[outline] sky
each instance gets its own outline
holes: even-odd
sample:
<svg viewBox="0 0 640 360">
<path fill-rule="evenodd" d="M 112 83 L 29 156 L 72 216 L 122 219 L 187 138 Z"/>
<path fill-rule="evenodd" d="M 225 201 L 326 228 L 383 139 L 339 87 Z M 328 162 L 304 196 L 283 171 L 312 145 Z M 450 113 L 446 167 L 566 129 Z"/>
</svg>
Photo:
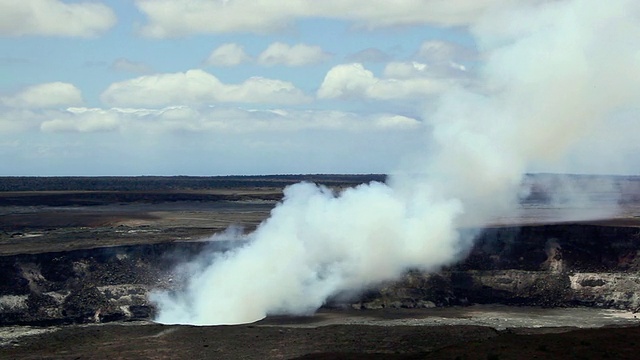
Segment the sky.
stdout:
<svg viewBox="0 0 640 360">
<path fill-rule="evenodd" d="M 234 175 L 301 173 L 391 173 L 432 151 L 430 116 L 440 105 L 442 96 L 463 88 L 486 92 L 489 85 L 480 82 L 484 60 L 495 44 L 477 40 L 478 27 L 486 26 L 486 14 L 519 3 L 543 4 L 544 0 L 340 0 L 99 0 L 0 0 L 0 176 L 47 175 Z M 612 115 L 612 124 L 591 131 L 599 136 L 586 136 L 560 161 L 531 165 L 527 172 L 637 173 L 639 164 L 635 138 L 638 109 L 624 108 Z M 498 19 L 495 38 L 499 40 L 500 27 L 514 27 L 507 19 Z"/>
</svg>

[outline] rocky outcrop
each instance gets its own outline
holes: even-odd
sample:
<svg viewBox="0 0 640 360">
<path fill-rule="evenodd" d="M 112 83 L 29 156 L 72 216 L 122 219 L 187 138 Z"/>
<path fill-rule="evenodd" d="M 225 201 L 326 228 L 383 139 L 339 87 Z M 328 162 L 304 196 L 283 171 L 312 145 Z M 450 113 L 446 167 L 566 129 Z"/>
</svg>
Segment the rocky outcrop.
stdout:
<svg viewBox="0 0 640 360">
<path fill-rule="evenodd" d="M 351 307 L 358 309 L 401 308 L 421 308 L 435 306 L 466 305 L 475 303 L 486 304 L 524 305 L 549 307 L 582 306 L 623 309 L 634 311 L 640 310 L 640 273 L 584 273 L 512 270 L 468 270 L 466 271 L 444 271 L 438 274 L 412 273 L 401 280 L 370 291 L 358 301 L 352 303 Z"/>
<path fill-rule="evenodd" d="M 640 234 L 640 229 L 633 227 L 610 226 L 580 223 L 537 226 L 492 228 L 484 231 L 478 238 L 475 246 L 465 261 L 435 274 L 412 271 L 399 281 L 383 285 L 368 292 L 351 306 L 358 309 L 389 307 L 424 307 L 433 304 L 437 306 L 496 303 L 514 305 L 531 305 L 552 307 L 577 305 L 634 310 L 640 309 Z"/>
<path fill-rule="evenodd" d="M 40 254 L 16 255 L 0 257 L 0 324 L 43 324 L 98 322 L 122 320 L 149 319 L 154 311 L 148 300 L 148 294 L 152 289 L 172 287 L 174 270 L 177 264 L 194 258 L 205 249 L 212 251 L 225 251 L 236 245 L 229 242 L 218 241 L 125 246 Z"/>
</svg>

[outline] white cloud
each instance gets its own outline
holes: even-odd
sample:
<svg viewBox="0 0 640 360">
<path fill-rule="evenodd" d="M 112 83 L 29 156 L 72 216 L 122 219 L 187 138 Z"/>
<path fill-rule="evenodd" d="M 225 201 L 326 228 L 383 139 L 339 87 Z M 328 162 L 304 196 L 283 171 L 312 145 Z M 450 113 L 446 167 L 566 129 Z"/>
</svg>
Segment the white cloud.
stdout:
<svg viewBox="0 0 640 360">
<path fill-rule="evenodd" d="M 368 114 L 361 114 L 339 111 L 312 110 L 270 109 L 265 110 L 245 109 L 234 107 L 207 107 L 171 106 L 162 108 L 98 108 L 72 107 L 62 110 L 50 110 L 43 112 L 24 111 L 19 116 L 14 112 L 0 112 L 0 125 L 11 126 L 11 122 L 3 122 L 3 115 L 20 118 L 16 125 L 23 124 L 20 129 L 14 127 L 14 132 L 19 130 L 26 131 L 30 128 L 38 128 L 43 132 L 72 132 L 83 133 L 116 131 L 129 134 L 144 133 L 163 133 L 186 132 L 198 133 L 209 132 L 233 134 L 262 133 L 276 134 L 309 131 L 362 132 L 399 131 L 414 130 L 422 126 L 422 121 L 402 115 L 386 113 Z"/>
<path fill-rule="evenodd" d="M 203 105 L 217 103 L 260 103 L 283 104 L 298 104 L 310 100 L 302 91 L 296 88 L 292 83 L 279 80 L 259 77 L 252 77 L 239 84 L 224 84 L 216 77 L 204 71 L 195 69 L 184 72 L 150 75 L 111 84 L 101 95 L 101 99 L 104 103 L 114 106 L 163 106 L 197 104 Z"/>
<path fill-rule="evenodd" d="M 40 128 L 43 132 L 94 132 L 111 131 L 117 129 L 122 120 L 116 113 L 107 110 L 97 109 L 87 109 L 83 111 L 75 111 L 60 112 L 57 117 L 45 121 L 41 123 Z"/>
<path fill-rule="evenodd" d="M 223 102 L 267 103 L 278 104 L 297 104 L 310 101 L 310 99 L 300 90 L 295 87 L 292 83 L 279 80 L 260 77 L 252 77 L 238 85 L 225 85 L 224 91 L 218 98 Z"/>
<path fill-rule="evenodd" d="M 400 79 L 393 78 L 385 79 L 378 78 L 361 64 L 357 63 L 351 64 L 344 64 L 333 67 L 326 75 L 324 80 L 317 94 L 319 98 L 324 99 L 339 98 L 343 99 L 358 98 L 363 98 L 383 100 L 405 99 L 418 98 L 423 96 L 441 92 L 447 88 L 447 83 L 440 80 L 424 77 Z"/>
<path fill-rule="evenodd" d="M 363 64 L 357 63 L 340 65 L 333 67 L 326 75 L 324 80 L 319 89 L 317 94 L 319 98 L 346 98 L 352 96 L 360 97 L 373 85 L 378 81 L 372 72 L 364 68 Z"/>
<path fill-rule="evenodd" d="M 196 110 L 188 107 L 180 109 L 181 116 L 175 116 L 166 110 L 157 114 L 158 119 L 162 121 L 165 128 L 173 130 L 185 130 L 197 132 L 210 131 L 229 133 L 252 133 L 257 132 L 280 133 L 287 133 L 311 130 L 345 132 L 351 132 L 404 131 L 420 127 L 422 123 L 414 118 L 392 114 L 379 114 L 365 115 L 339 111 L 284 110 L 280 109 L 264 110 L 250 110 L 235 108 L 209 108 Z"/>
<path fill-rule="evenodd" d="M 345 20 L 354 22 L 356 26 L 368 28 L 431 24 L 442 26 L 465 26 L 474 22 L 489 6 L 499 6 L 511 3 L 514 0 L 398 0 L 394 1 L 380 0 L 293 0 L 284 2 L 272 0 L 233 0 L 227 1 L 193 0 L 187 2 L 180 0 L 136 0 L 136 5 L 147 18 L 147 22 L 141 29 L 142 35 L 160 38 L 181 36 L 200 33 L 249 32 L 263 33 L 275 31 L 291 24 L 294 20 L 302 18 L 321 18 Z M 539 0 L 523 0 L 531 2 Z"/>
<path fill-rule="evenodd" d="M 110 68 L 115 71 L 132 73 L 143 74 L 151 72 L 152 68 L 146 63 L 133 61 L 125 58 L 118 58 L 111 64 Z"/>
<path fill-rule="evenodd" d="M 292 46 L 281 42 L 275 42 L 268 46 L 263 52 L 258 55 L 257 60 L 258 64 L 265 66 L 283 65 L 286 66 L 303 66 L 318 63 L 327 60 L 332 55 L 324 51 L 321 47 L 304 44 L 297 44 Z M 241 45 L 234 43 L 225 43 L 212 51 L 208 57 L 204 62 L 205 65 L 216 66 L 234 66 L 254 60 L 251 56 L 247 54 Z"/>
<path fill-rule="evenodd" d="M 100 3 L 94 2 L 74 2 L 70 3 L 57 0 L 0 0 L 0 36 L 20 36 L 31 35 L 54 36 L 89 37 L 99 35 L 114 26 L 116 22 L 116 16 L 110 8 Z"/>
<path fill-rule="evenodd" d="M 235 66 L 240 64 L 251 60 L 251 57 L 244 51 L 243 47 L 237 44 L 233 43 L 226 43 L 214 49 L 205 61 L 205 65 L 216 66 Z"/>
<path fill-rule="evenodd" d="M 429 68 L 426 64 L 413 61 L 411 62 L 391 62 L 386 65 L 383 71 L 383 75 L 388 78 L 408 79 L 416 77 L 426 76 L 429 75 Z"/>
<path fill-rule="evenodd" d="M 392 115 L 384 114 L 386 115 L 377 116 L 374 120 L 375 127 L 381 129 L 415 129 L 421 126 L 421 123 L 416 119 L 400 115 Z"/>
<path fill-rule="evenodd" d="M 30 86 L 15 94 L 7 96 L 0 97 L 0 104 L 10 107 L 19 108 L 46 108 L 79 105 L 83 103 L 81 91 L 72 84 L 60 82 L 53 82 Z"/>
<path fill-rule="evenodd" d="M 455 44 L 439 41 L 427 41 L 422 44 L 420 48 L 413 57 L 423 61 L 393 61 L 386 64 L 382 72 L 382 77 L 378 77 L 371 71 L 365 68 L 362 63 L 342 64 L 334 67 L 328 71 L 317 93 L 318 98 L 325 99 L 339 98 L 344 99 L 410 100 L 420 99 L 425 96 L 441 93 L 450 88 L 455 83 L 462 84 L 471 80 L 464 65 L 455 62 L 456 59 L 471 59 L 473 52 Z"/>
<path fill-rule="evenodd" d="M 302 66 L 321 62 L 326 60 L 331 57 L 331 55 L 318 46 L 314 46 L 303 44 L 297 44 L 292 46 L 279 42 L 274 42 L 258 56 L 258 61 L 261 65 L 270 66 L 276 65 L 295 66 Z"/>
</svg>

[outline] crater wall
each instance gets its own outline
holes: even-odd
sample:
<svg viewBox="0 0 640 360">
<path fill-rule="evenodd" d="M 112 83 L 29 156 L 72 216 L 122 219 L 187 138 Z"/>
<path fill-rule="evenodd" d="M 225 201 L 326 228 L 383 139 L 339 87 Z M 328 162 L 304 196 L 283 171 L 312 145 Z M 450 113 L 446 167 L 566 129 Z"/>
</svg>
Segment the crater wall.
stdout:
<svg viewBox="0 0 640 360">
<path fill-rule="evenodd" d="M 327 303 L 327 307 L 364 309 L 395 308 L 412 308 L 494 303 L 514 305 L 561 306 L 586 306 L 635 310 L 640 309 L 640 257 L 640 227 L 574 223 L 565 224 L 515 227 L 497 227 L 484 230 L 466 259 L 437 273 L 424 273 L 413 269 L 397 281 L 382 284 L 357 295 L 338 296 Z M 152 289 L 180 287 L 184 282 L 184 274 L 175 267 L 206 253 L 220 253 L 242 244 L 228 241 L 180 242 L 108 247 L 60 252 L 0 256 L 0 324 L 43 324 L 149 319 L 155 311 L 147 299 Z"/>
</svg>

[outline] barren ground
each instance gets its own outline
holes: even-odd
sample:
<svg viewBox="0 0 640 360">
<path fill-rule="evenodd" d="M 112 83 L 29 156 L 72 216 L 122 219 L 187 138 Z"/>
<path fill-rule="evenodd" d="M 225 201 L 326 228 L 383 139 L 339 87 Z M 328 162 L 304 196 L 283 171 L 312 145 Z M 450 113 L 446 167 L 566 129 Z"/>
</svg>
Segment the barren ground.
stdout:
<svg viewBox="0 0 640 360">
<path fill-rule="evenodd" d="M 443 311 L 372 311 L 364 313 L 324 311 L 311 318 L 291 317 L 268 318 L 258 323 L 246 325 L 197 327 L 160 325 L 147 322 L 136 322 L 96 325 L 80 325 L 49 328 L 46 333 L 37 334 L 37 329 L 22 327 L 3 328 L 0 337 L 6 340 L 0 348 L 0 357 L 10 359 L 37 359 L 48 358 L 71 359 L 415 359 L 635 359 L 640 348 L 640 327 L 631 325 L 630 319 L 608 318 L 607 314 L 589 309 L 563 310 L 547 313 L 539 309 L 523 309 L 478 307 L 471 309 L 451 309 Z M 545 327 L 528 327 L 533 324 L 545 324 Z M 472 325 L 477 321 L 484 322 L 484 326 Z M 523 323 L 514 322 L 513 315 Z"/>
</svg>

